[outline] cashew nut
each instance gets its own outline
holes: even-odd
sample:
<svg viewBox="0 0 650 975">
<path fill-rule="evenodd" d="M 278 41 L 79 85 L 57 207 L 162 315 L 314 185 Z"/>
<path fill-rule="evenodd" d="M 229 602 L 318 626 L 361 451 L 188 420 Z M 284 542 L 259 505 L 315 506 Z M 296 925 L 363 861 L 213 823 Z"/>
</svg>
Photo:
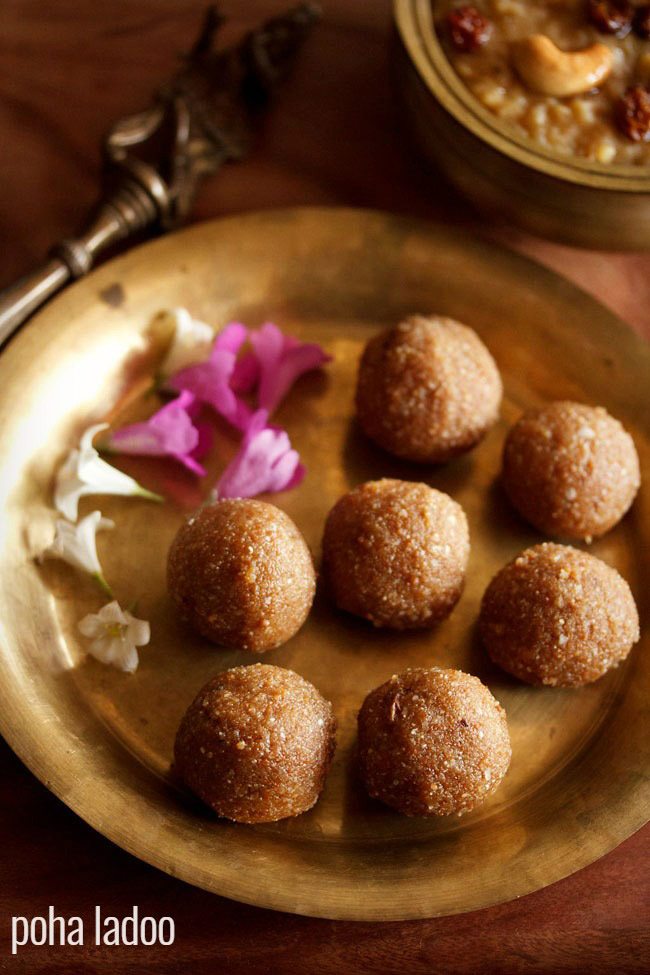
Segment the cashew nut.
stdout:
<svg viewBox="0 0 650 975">
<path fill-rule="evenodd" d="M 533 91 L 550 96 L 565 97 L 583 93 L 598 86 L 608 78 L 613 66 L 612 50 L 604 44 L 597 42 L 580 51 L 568 52 L 560 50 L 548 36 L 536 34 L 514 44 L 511 51 L 513 64 L 523 82 Z"/>
</svg>

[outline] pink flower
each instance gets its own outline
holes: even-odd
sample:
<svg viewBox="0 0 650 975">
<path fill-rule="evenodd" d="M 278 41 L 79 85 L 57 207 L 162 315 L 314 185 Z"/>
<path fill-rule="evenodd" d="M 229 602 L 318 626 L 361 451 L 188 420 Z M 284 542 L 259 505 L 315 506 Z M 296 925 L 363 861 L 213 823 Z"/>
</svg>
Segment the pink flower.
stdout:
<svg viewBox="0 0 650 975">
<path fill-rule="evenodd" d="M 207 472 L 198 462 L 210 450 L 212 438 L 211 431 L 207 424 L 195 423 L 193 419 L 200 408 L 198 401 L 190 391 L 183 390 L 177 398 L 164 406 L 146 421 L 132 424 L 114 432 L 107 441 L 107 449 L 115 452 L 134 455 L 165 456 L 174 458 L 195 474 L 203 477 Z"/>
<path fill-rule="evenodd" d="M 302 343 L 293 337 L 284 335 L 274 323 L 266 323 L 257 331 L 250 332 L 250 340 L 259 367 L 259 378 L 258 401 L 259 407 L 268 410 L 270 414 L 275 410 L 298 377 L 306 372 L 320 367 L 332 359 L 317 343 Z M 244 370 L 245 357 L 240 366 L 240 371 Z"/>
<path fill-rule="evenodd" d="M 245 394 L 251 392 L 257 383 L 259 378 L 259 364 L 256 356 L 253 351 L 248 351 L 236 362 L 230 382 L 231 387 L 235 393 L 240 393 Z"/>
<path fill-rule="evenodd" d="M 213 343 L 209 358 L 205 361 L 187 367 L 174 374 L 166 383 L 170 388 L 179 391 L 185 390 L 190 392 L 200 401 L 210 405 L 238 429 L 245 430 L 253 411 L 233 391 L 231 384 L 239 350 L 247 338 L 248 331 L 243 324 L 234 322 L 226 326 Z"/>
<path fill-rule="evenodd" d="M 297 451 L 293 450 L 287 433 L 279 428 L 267 426 L 269 414 L 267 409 L 260 409 L 252 416 L 239 450 L 220 478 L 213 493 L 215 499 L 252 497 L 263 492 L 276 492 L 293 488 L 301 482 L 305 474 L 305 468 L 301 463 Z"/>
</svg>

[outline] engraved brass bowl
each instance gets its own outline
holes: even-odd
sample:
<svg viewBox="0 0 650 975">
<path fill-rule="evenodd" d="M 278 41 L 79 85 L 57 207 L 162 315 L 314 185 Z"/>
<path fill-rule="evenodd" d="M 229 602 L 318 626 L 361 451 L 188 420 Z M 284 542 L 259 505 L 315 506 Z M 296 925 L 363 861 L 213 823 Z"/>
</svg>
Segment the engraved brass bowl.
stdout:
<svg viewBox="0 0 650 975">
<path fill-rule="evenodd" d="M 394 45 L 396 77 L 406 121 L 425 157 L 445 174 L 460 192 L 493 220 L 511 223 L 533 233 L 571 244 L 607 250 L 641 250 L 650 248 L 650 167 L 601 164 L 560 154 L 536 145 L 483 106 L 457 75 L 436 36 L 431 0 L 392 0 L 397 37 Z"/>
<path fill-rule="evenodd" d="M 491 665 L 476 639 L 476 617 L 482 591 L 499 566 L 541 537 L 518 519 L 505 503 L 497 484 L 503 436 L 523 408 L 559 397 L 603 403 L 634 435 L 646 479 L 650 469 L 650 426 L 646 402 L 650 352 L 615 316 L 572 285 L 527 259 L 443 228 L 366 211 L 310 209 L 268 212 L 207 223 L 147 244 L 106 265 L 64 292 L 20 333 L 0 357 L 0 731 L 33 772 L 81 817 L 120 846 L 164 870 L 221 895 L 285 911 L 334 918 L 389 920 L 461 912 L 505 901 L 549 884 L 603 855 L 644 823 L 650 800 L 647 718 L 650 695 L 650 650 L 647 633 L 624 666 L 584 689 L 553 690 L 521 685 Z M 98 535 L 100 561 L 123 606 L 138 597 L 137 614 L 152 622 L 152 640 L 132 677 L 88 659 L 66 669 L 85 649 L 76 622 L 104 602 L 91 582 L 60 562 L 33 560 L 52 537 L 52 481 L 56 467 L 87 424 L 107 416 L 118 424 L 153 412 L 156 398 L 147 393 L 162 347 L 147 325 L 156 310 L 181 304 L 217 327 L 234 317 L 254 325 L 271 318 L 291 333 L 322 343 L 335 358 L 325 371 L 302 377 L 277 414 L 309 468 L 302 487 L 271 498 L 294 518 L 318 559 L 324 517 L 337 496 L 359 482 L 384 475 L 424 480 L 456 497 L 468 513 L 472 550 L 465 593 L 451 616 L 432 632 L 384 633 L 334 610 L 321 592 L 306 625 L 290 642 L 262 659 L 297 670 L 333 701 L 340 727 L 337 754 L 322 798 L 310 813 L 276 824 L 248 827 L 222 821 L 177 789 L 170 774 L 171 747 L 181 715 L 202 684 L 216 671 L 255 659 L 244 653 L 215 648 L 178 625 L 165 595 L 166 548 L 182 520 L 201 500 L 236 447 L 236 439 L 220 426 L 207 481 L 199 484 L 171 462 L 132 459 L 123 467 L 170 500 L 163 505 L 125 498 L 85 498 L 82 513 L 99 507 L 117 526 Z M 466 817 L 435 820 L 404 818 L 366 797 L 355 778 L 355 714 L 368 691 L 402 668 L 435 664 L 462 668 L 481 677 L 506 708 L 513 744 L 513 766 L 488 804 Z M 475 451 L 443 467 L 416 466 L 393 460 L 360 436 L 353 419 L 353 391 L 359 350 L 377 329 L 415 311 L 435 311 L 472 324 L 493 352 L 506 382 L 501 422 Z M 642 491 L 627 518 L 591 549 L 625 575 L 647 620 L 650 547 L 649 493 Z"/>
</svg>

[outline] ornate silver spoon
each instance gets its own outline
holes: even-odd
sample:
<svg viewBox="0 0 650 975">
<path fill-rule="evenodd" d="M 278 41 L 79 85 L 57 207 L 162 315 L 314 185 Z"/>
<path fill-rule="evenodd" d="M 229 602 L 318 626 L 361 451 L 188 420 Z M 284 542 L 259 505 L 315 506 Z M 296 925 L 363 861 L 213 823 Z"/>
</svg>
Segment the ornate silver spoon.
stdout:
<svg viewBox="0 0 650 975">
<path fill-rule="evenodd" d="M 289 72 L 300 46 L 321 13 L 316 3 L 306 2 L 248 33 L 238 45 L 221 51 L 213 49 L 214 39 L 223 20 L 214 6 L 208 9 L 199 35 L 181 70 L 158 90 L 150 109 L 116 122 L 104 140 L 105 173 L 103 194 L 81 236 L 64 240 L 52 249 L 50 260 L 0 293 L 0 347 L 36 309 L 69 282 L 89 272 L 98 257 L 119 242 L 129 241 L 147 231 L 164 231 L 179 225 L 188 217 L 201 180 L 218 170 L 224 162 L 242 159 L 249 149 L 255 117 L 265 107 L 276 84 Z"/>
</svg>

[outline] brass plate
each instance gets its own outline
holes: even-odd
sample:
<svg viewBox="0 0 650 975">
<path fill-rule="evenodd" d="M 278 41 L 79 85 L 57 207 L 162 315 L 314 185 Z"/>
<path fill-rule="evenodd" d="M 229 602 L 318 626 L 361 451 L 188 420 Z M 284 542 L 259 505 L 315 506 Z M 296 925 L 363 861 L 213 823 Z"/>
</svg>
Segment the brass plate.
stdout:
<svg viewBox="0 0 650 975">
<path fill-rule="evenodd" d="M 523 258 L 448 230 L 372 212 L 316 209 L 269 212 L 200 225 L 134 250 L 73 286 L 36 318 L 0 357 L 0 512 L 0 728 L 16 752 L 48 787 L 91 825 L 130 852 L 172 874 L 219 894 L 266 907 L 331 918 L 381 920 L 426 917 L 475 909 L 537 890 L 602 856 L 644 823 L 648 806 L 650 655 L 646 640 L 622 668 L 582 690 L 533 689 L 514 682 L 489 664 L 476 640 L 475 621 L 481 594 L 491 575 L 520 549 L 541 539 L 510 511 L 496 485 L 504 431 L 524 407 L 561 396 L 605 404 L 634 434 L 647 478 L 650 452 L 647 394 L 650 350 L 609 312 L 564 280 Z M 86 499 L 82 512 L 97 506 L 117 523 L 114 532 L 100 535 L 100 557 L 123 605 L 138 595 L 138 613 L 152 621 L 153 638 L 131 678 L 90 660 L 65 671 L 60 662 L 80 652 L 75 621 L 101 602 L 91 584 L 63 564 L 36 565 L 32 558 L 50 538 L 52 472 L 82 429 L 119 406 L 121 422 L 153 406 L 141 398 L 156 356 L 146 326 L 155 310 L 179 303 L 218 326 L 235 316 L 253 325 L 270 318 L 297 335 L 321 342 L 336 357 L 326 373 L 303 378 L 277 416 L 306 460 L 310 475 L 300 489 L 274 498 L 295 519 L 317 554 L 325 512 L 340 494 L 363 480 L 385 475 L 424 480 L 452 494 L 468 512 L 473 544 L 466 591 L 454 613 L 434 632 L 403 635 L 380 632 L 332 610 L 321 593 L 303 631 L 264 660 L 296 669 L 333 700 L 340 724 L 338 753 L 324 793 L 315 810 L 294 820 L 252 828 L 219 821 L 174 788 L 168 777 L 173 738 L 181 713 L 204 681 L 220 669 L 252 660 L 246 654 L 213 648 L 177 626 L 164 595 L 166 549 L 185 512 L 201 499 L 193 481 L 164 462 L 131 462 L 125 467 L 174 499 L 163 507 L 131 499 Z M 463 668 L 486 681 L 507 710 L 513 743 L 512 768 L 496 796 L 476 814 L 433 821 L 403 818 L 365 797 L 354 779 L 354 717 L 366 692 L 406 666 L 434 664 Z M 483 336 L 499 363 L 507 387 L 501 423 L 475 452 L 443 468 L 425 468 L 396 462 L 366 442 L 353 425 L 352 398 L 357 358 L 364 342 L 380 327 L 416 310 L 441 312 L 468 322 Z M 647 490 L 621 525 L 590 549 L 625 574 L 647 619 L 650 537 Z M 213 476 L 236 447 L 231 435 L 219 433 Z"/>
</svg>

